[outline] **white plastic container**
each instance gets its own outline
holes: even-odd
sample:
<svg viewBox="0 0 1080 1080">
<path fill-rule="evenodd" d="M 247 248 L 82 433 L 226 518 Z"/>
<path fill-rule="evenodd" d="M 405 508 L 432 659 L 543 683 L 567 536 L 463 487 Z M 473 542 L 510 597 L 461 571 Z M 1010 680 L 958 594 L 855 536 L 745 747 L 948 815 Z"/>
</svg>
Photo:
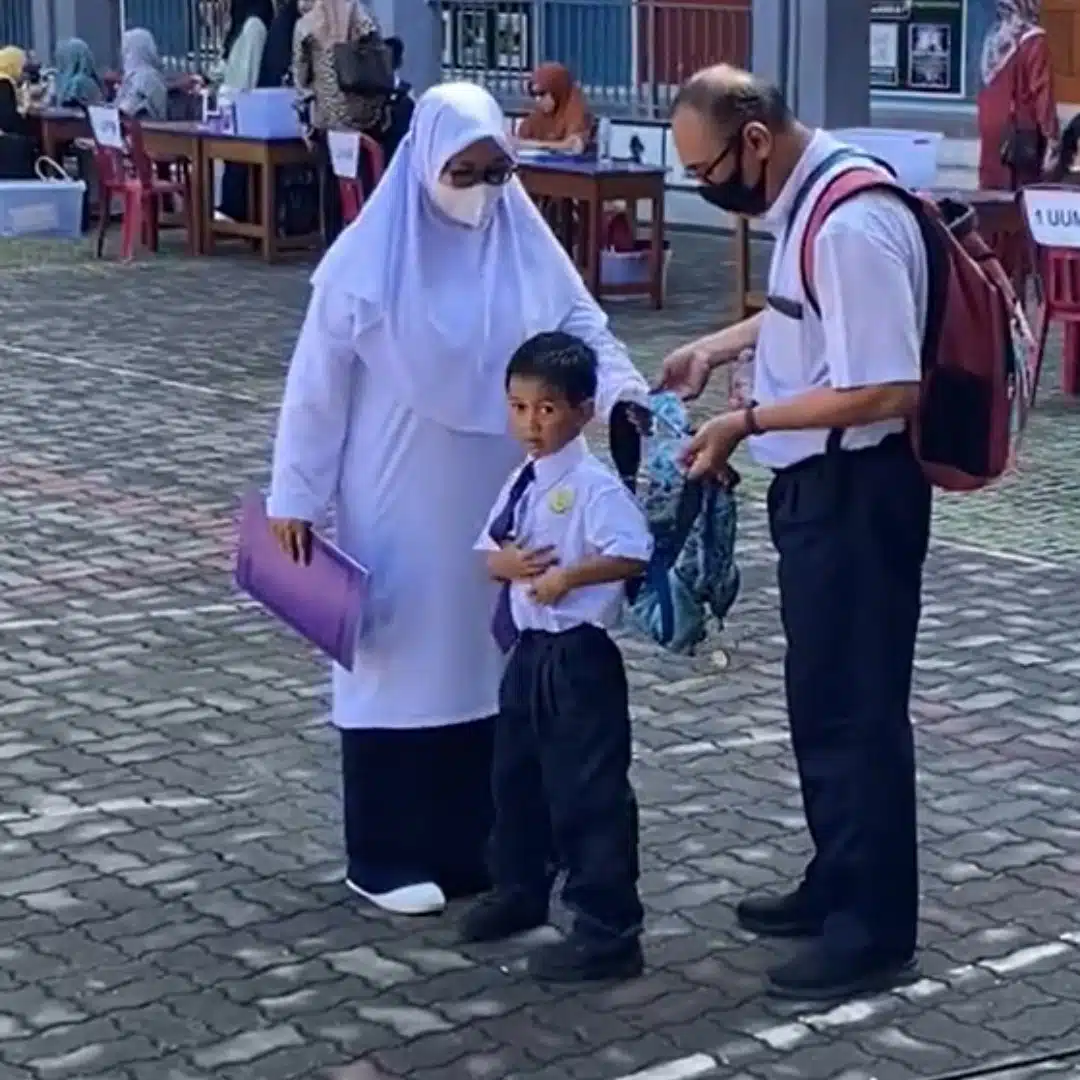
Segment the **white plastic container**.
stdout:
<svg viewBox="0 0 1080 1080">
<path fill-rule="evenodd" d="M 833 130 L 834 137 L 886 162 L 894 169 L 901 184 L 914 190 L 936 187 L 939 151 L 944 136 L 939 132 L 893 129 L 861 128 Z"/>
<path fill-rule="evenodd" d="M 607 250 L 601 252 L 600 278 L 602 287 L 634 286 L 640 288 L 642 296 L 646 294 L 650 287 L 650 266 L 651 254 L 649 241 L 640 239 L 636 250 L 627 252 L 619 252 Z M 670 244 L 665 241 L 662 274 L 662 295 L 666 297 L 667 287 L 667 277 L 672 255 Z M 603 296 L 603 302 L 635 299 L 631 294 Z"/>
<path fill-rule="evenodd" d="M 2 180 L 0 184 L 0 237 L 11 238 L 32 236 L 77 239 L 81 235 L 82 213 L 86 185 L 83 181 L 67 180 Z"/>
<path fill-rule="evenodd" d="M 235 92 L 233 98 L 235 113 L 236 134 L 243 137 L 268 140 L 277 139 L 301 138 L 302 134 L 296 107 L 297 95 L 295 89 L 288 87 L 271 87 Z"/>
</svg>

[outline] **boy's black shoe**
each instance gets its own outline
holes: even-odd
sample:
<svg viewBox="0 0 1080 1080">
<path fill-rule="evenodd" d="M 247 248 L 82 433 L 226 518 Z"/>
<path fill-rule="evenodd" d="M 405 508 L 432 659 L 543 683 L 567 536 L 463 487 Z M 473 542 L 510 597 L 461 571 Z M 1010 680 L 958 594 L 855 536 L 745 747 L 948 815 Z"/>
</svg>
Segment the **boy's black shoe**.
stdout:
<svg viewBox="0 0 1080 1080">
<path fill-rule="evenodd" d="M 460 939 L 466 943 L 482 943 L 499 941 L 545 925 L 548 918 L 548 898 L 538 899 L 525 893 L 496 890 L 475 903 L 463 918 L 460 927 Z"/>
<path fill-rule="evenodd" d="M 640 940 L 636 937 L 600 943 L 572 934 L 564 940 L 537 948 L 527 959 L 527 971 L 533 978 L 543 982 L 574 983 L 608 980 L 621 980 L 635 978 L 643 973 L 644 959 Z"/>
<path fill-rule="evenodd" d="M 913 956 L 887 956 L 872 952 L 845 953 L 831 949 L 824 940 L 811 944 L 789 961 L 768 971 L 768 991 L 771 996 L 795 1000 L 818 1002 L 833 1002 L 868 993 L 878 993 L 910 980 L 914 969 Z"/>
<path fill-rule="evenodd" d="M 821 934 L 826 914 L 808 901 L 804 890 L 800 888 L 790 893 L 778 896 L 755 896 L 746 898 L 737 905 L 736 912 L 737 923 L 745 930 L 761 936 L 776 937 L 814 937 Z"/>
</svg>

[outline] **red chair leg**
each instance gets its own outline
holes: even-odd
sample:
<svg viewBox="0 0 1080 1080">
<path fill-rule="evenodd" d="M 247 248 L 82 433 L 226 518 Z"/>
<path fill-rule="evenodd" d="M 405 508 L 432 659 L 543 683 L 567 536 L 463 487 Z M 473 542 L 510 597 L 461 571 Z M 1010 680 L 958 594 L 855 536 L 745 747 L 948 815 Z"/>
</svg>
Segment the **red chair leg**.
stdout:
<svg viewBox="0 0 1080 1080">
<path fill-rule="evenodd" d="M 1064 334 L 1061 379 L 1063 393 L 1072 396 L 1080 395 L 1080 324 L 1070 322 L 1064 325 Z"/>
<path fill-rule="evenodd" d="M 135 251 L 143 230 L 142 200 L 138 192 L 126 191 L 124 195 L 124 202 L 121 244 L 121 259 L 130 260 L 134 257 Z"/>
<path fill-rule="evenodd" d="M 96 256 L 99 260 L 103 255 L 106 234 L 111 222 L 111 212 L 112 190 L 108 185 L 102 184 L 100 189 L 99 198 L 100 203 L 99 210 L 99 218 L 96 241 Z"/>
<path fill-rule="evenodd" d="M 1039 322 L 1038 329 L 1036 333 L 1037 348 L 1034 378 L 1031 393 L 1030 407 L 1034 408 L 1046 348 L 1051 320 L 1051 314 L 1049 306 L 1044 304 L 1040 306 L 1038 318 Z"/>
<path fill-rule="evenodd" d="M 161 196 L 150 194 L 145 197 L 144 204 L 145 225 L 147 238 L 146 246 L 152 252 L 157 253 L 159 249 L 159 219 L 161 204 Z"/>
</svg>

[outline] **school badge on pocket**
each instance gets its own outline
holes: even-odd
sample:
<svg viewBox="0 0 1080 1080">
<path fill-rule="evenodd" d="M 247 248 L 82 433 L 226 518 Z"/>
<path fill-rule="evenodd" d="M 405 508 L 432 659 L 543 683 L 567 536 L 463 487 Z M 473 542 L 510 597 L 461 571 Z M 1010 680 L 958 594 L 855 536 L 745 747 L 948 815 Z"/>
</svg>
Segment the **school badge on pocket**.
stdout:
<svg viewBox="0 0 1080 1080">
<path fill-rule="evenodd" d="M 568 487 L 560 487 L 552 491 L 548 499 L 548 505 L 552 512 L 560 515 L 565 513 L 572 507 L 574 500 L 574 493 L 572 489 Z"/>
</svg>

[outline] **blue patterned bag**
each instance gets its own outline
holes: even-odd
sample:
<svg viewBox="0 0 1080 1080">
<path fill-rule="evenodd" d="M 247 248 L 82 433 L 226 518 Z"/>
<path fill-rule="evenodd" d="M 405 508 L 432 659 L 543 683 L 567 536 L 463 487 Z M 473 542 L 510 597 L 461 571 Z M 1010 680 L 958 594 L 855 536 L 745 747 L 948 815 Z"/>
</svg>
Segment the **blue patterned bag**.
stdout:
<svg viewBox="0 0 1080 1080">
<path fill-rule="evenodd" d="M 651 639 L 675 653 L 691 653 L 706 636 L 709 612 L 720 626 L 739 593 L 740 577 L 735 560 L 737 505 L 733 490 L 738 479 L 733 470 L 730 482 L 721 483 L 714 479 L 688 481 L 679 457 L 691 430 L 685 406 L 675 394 L 659 393 L 652 399 L 653 431 L 645 443 L 644 482 L 637 490 L 654 538 L 655 550 L 645 575 L 628 590 L 632 622 Z M 613 417 L 611 449 L 620 472 L 629 484 L 637 469 L 628 451 L 625 428 L 617 431 Z"/>
</svg>

